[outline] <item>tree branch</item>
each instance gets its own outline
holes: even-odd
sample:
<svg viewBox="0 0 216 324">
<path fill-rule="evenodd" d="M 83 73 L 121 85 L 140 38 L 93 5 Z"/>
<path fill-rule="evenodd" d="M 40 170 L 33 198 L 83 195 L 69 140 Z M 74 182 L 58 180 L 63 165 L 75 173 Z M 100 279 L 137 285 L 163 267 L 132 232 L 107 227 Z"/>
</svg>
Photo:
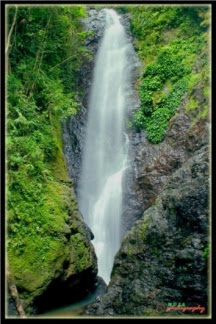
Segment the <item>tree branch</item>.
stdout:
<svg viewBox="0 0 216 324">
<path fill-rule="evenodd" d="M 8 35 L 8 40 L 5 51 L 6 56 L 8 54 L 8 50 L 10 45 L 10 39 L 16 22 L 16 20 L 18 8 L 19 7 L 15 6 L 15 12 L 11 28 Z"/>
<path fill-rule="evenodd" d="M 7 274 L 8 286 L 10 294 L 14 301 L 17 311 L 20 316 L 20 317 L 25 318 L 26 316 L 25 311 L 24 311 L 22 303 L 19 297 L 19 293 L 18 293 L 14 278 L 13 277 L 12 273 L 10 271 L 8 266 L 8 262 L 7 261 L 6 276 Z"/>
<path fill-rule="evenodd" d="M 50 69 L 49 71 L 51 71 L 58 66 L 62 64 L 72 58 L 76 56 L 74 55 L 69 56 L 67 59 L 66 59 L 61 62 Z"/>
</svg>

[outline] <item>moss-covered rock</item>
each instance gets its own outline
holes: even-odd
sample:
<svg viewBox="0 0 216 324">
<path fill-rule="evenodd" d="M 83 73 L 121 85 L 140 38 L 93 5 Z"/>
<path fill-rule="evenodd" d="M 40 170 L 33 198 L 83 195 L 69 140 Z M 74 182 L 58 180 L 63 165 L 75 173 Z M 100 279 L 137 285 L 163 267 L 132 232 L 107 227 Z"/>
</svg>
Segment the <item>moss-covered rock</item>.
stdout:
<svg viewBox="0 0 216 324">
<path fill-rule="evenodd" d="M 62 145 L 62 121 L 69 116 L 76 114 L 79 108 L 78 98 L 79 84 L 76 88 L 76 71 L 90 56 L 84 45 L 86 39 L 88 35 L 83 29 L 81 19 L 86 16 L 85 7 L 80 5 L 70 7 L 58 6 L 45 7 L 41 6 L 31 7 L 27 6 L 7 6 L 7 20 L 9 35 L 7 57 L 8 66 L 7 87 L 7 243 L 8 271 L 11 275 L 13 284 L 17 292 L 17 298 L 22 304 L 26 313 L 40 312 L 49 307 L 78 298 L 93 288 L 97 269 L 96 259 L 93 247 L 90 242 L 92 235 L 84 222 L 79 212 L 71 181 L 68 176 Z"/>
<path fill-rule="evenodd" d="M 53 299 L 55 300 L 53 304 L 58 305 L 63 301 L 68 302 L 73 301 L 93 289 L 97 272 L 97 262 L 93 246 L 90 242 L 91 236 L 79 212 L 76 198 L 73 192 L 72 184 L 67 175 L 67 168 L 62 150 L 61 137 L 61 129 L 59 121 L 55 121 L 55 133 L 54 138 L 57 144 L 57 151 L 56 158 L 50 166 L 51 180 L 44 181 L 44 194 L 43 199 L 38 206 L 32 204 L 32 211 L 29 211 L 29 216 L 31 220 L 30 224 L 25 224 L 25 228 L 20 228 L 19 232 L 14 232 L 8 223 L 9 232 L 8 243 L 8 259 L 10 271 L 13 275 L 15 284 L 21 301 L 26 313 L 31 314 L 36 312 L 40 312 L 52 306 Z M 65 289 L 67 285 L 81 287 L 79 292 L 74 288 L 66 293 L 63 299 L 59 292 L 60 290 Z M 35 213 L 35 209 L 38 214 L 36 218 L 36 226 L 32 224 Z M 49 302 L 40 302 L 44 299 L 43 294 L 49 297 Z"/>
</svg>

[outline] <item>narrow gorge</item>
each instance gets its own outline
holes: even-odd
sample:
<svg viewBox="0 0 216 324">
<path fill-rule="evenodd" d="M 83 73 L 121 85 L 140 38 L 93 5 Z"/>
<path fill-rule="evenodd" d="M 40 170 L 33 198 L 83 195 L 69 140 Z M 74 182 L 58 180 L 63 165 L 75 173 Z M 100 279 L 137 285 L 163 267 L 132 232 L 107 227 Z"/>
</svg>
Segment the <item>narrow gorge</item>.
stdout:
<svg viewBox="0 0 216 324">
<path fill-rule="evenodd" d="M 104 35 L 101 40 L 95 62 L 92 85 L 89 96 L 89 103 L 88 112 L 83 150 L 79 149 L 82 159 L 80 174 L 75 173 L 79 176 L 77 187 L 77 193 L 79 206 L 84 219 L 92 231 L 95 237 L 93 243 L 97 254 L 99 271 L 98 273 L 108 284 L 110 278 L 114 257 L 120 246 L 120 241 L 123 234 L 121 229 L 123 223 L 121 218 L 122 214 L 122 178 L 127 167 L 127 154 L 129 142 L 128 136 L 125 129 L 125 118 L 133 102 L 130 96 L 132 95 L 130 57 L 135 55 L 133 48 L 120 22 L 120 18 L 113 9 L 105 9 L 102 12 L 105 23 Z M 77 135 L 71 132 L 69 127 L 66 148 L 72 145 L 72 138 Z M 73 164 L 66 149 L 66 155 L 69 165 Z M 73 126 L 74 120 L 78 117 L 73 117 L 70 122 Z M 79 142 L 76 143 L 80 146 Z"/>
<path fill-rule="evenodd" d="M 210 6 L 165 5 L 159 6 L 118 5 L 114 6 L 75 5 L 70 7 L 59 6 L 40 8 L 10 8 L 9 19 L 11 29 L 14 18 L 19 41 L 12 43 L 9 55 L 8 87 L 9 101 L 8 133 L 10 138 L 8 144 L 9 173 L 7 265 L 9 317 L 99 317 L 104 318 L 117 317 L 202 317 L 210 314 L 210 204 L 210 129 L 211 125 L 210 102 L 210 67 L 209 54 Z M 27 67 L 33 70 L 32 77 L 26 71 Z M 35 32 L 35 40 L 29 34 Z M 29 45 L 22 49 L 21 43 Z M 78 305 L 74 311 L 73 305 Z"/>
</svg>

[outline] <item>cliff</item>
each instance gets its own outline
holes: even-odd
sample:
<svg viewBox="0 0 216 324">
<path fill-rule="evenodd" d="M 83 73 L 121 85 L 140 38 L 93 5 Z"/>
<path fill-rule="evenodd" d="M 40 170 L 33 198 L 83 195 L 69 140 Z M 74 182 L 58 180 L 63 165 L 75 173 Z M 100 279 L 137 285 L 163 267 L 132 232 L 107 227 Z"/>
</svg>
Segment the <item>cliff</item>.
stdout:
<svg viewBox="0 0 216 324">
<path fill-rule="evenodd" d="M 128 133 L 130 141 L 129 166 L 125 173 L 123 182 L 124 194 L 122 222 L 123 226 L 122 236 L 123 240 L 121 247 L 115 258 L 111 279 L 105 295 L 87 308 L 86 313 L 90 315 L 107 316 L 153 316 L 174 314 L 166 312 L 166 307 L 171 304 L 180 303 L 189 307 L 200 305 L 205 308 L 205 315 L 208 311 L 208 292 L 209 210 L 209 145 L 210 141 L 209 122 L 209 113 L 208 36 L 208 8 L 161 8 L 154 7 L 142 8 L 136 7 L 130 9 L 129 15 L 134 36 L 134 43 L 142 63 L 140 76 L 135 84 L 140 95 L 140 108 L 134 113 L 133 108 L 128 123 Z M 182 35 L 182 41 L 175 40 L 177 36 Z M 181 310 L 173 315 L 182 315 Z M 184 20 L 180 13 L 185 13 Z M 188 29 L 190 24 L 195 29 Z"/>
<path fill-rule="evenodd" d="M 126 170 L 124 179 L 125 195 L 123 218 L 124 220 L 125 232 L 130 229 L 134 222 L 142 216 L 143 212 L 153 204 L 171 175 L 201 148 L 209 143 L 209 117 L 207 116 L 194 121 L 194 117 L 187 113 L 185 108 L 188 103 L 188 96 L 186 93 L 175 114 L 170 120 L 168 128 L 165 133 L 165 139 L 160 143 L 155 145 L 149 142 L 145 131 L 137 132 L 133 130 L 129 133 L 130 143 L 130 164 L 132 167 Z M 197 113 L 202 110 L 204 99 L 200 103 Z M 199 88 L 195 89 L 199 95 Z"/>
<path fill-rule="evenodd" d="M 209 186 L 208 146 L 203 146 L 172 175 L 153 205 L 145 211 L 142 217 L 132 228 L 124 238 L 120 250 L 116 255 L 110 283 L 104 297 L 95 304 L 89 307 L 87 313 L 106 316 L 122 315 L 155 316 L 164 315 L 169 304 L 178 303 L 184 303 L 187 307 L 200 305 L 205 307 L 205 314 L 208 308 L 207 288 L 208 284 L 208 249 L 209 245 L 208 236 L 209 228 L 208 224 L 209 202 L 208 194 Z M 170 313 L 176 315 L 175 311 Z"/>
</svg>

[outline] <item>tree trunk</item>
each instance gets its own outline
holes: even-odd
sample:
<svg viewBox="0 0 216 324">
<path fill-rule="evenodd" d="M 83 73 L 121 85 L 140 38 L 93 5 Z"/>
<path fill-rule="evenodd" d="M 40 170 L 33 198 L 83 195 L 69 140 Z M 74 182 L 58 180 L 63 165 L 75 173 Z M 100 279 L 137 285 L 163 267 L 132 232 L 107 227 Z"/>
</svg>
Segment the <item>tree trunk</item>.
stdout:
<svg viewBox="0 0 216 324">
<path fill-rule="evenodd" d="M 8 35 L 6 48 L 5 51 L 5 55 L 8 55 L 8 52 L 10 44 L 10 39 L 16 22 L 16 20 L 18 8 L 19 7 L 15 6 L 15 12 L 13 20 L 11 27 L 11 28 Z"/>
<path fill-rule="evenodd" d="M 19 296 L 15 282 L 13 276 L 10 271 L 7 265 L 7 272 L 6 272 L 8 283 L 9 292 L 10 292 L 12 298 L 13 298 L 17 311 L 20 316 L 20 317 L 25 318 L 26 316 L 26 315 L 21 302 Z"/>
</svg>

